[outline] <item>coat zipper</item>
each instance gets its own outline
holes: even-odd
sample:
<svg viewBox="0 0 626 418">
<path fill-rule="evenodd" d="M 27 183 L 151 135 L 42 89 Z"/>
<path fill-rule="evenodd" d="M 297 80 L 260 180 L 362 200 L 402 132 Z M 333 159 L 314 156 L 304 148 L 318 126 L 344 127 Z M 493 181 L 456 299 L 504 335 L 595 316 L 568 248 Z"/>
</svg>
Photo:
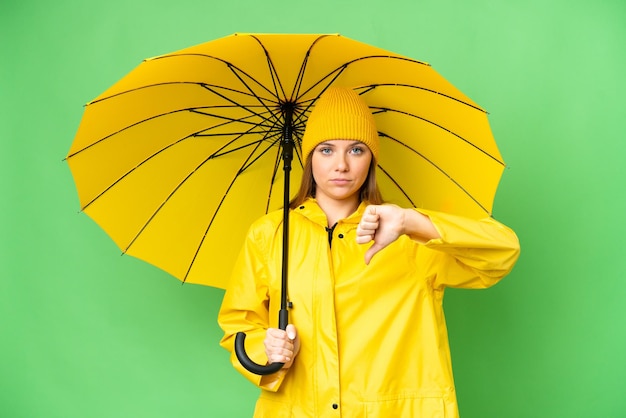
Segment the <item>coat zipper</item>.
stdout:
<svg viewBox="0 0 626 418">
<path fill-rule="evenodd" d="M 327 231 L 328 235 L 329 246 L 332 247 L 332 243 L 333 235 L 334 230 L 338 223 L 335 223 L 331 228 L 325 227 L 326 231 Z"/>
</svg>

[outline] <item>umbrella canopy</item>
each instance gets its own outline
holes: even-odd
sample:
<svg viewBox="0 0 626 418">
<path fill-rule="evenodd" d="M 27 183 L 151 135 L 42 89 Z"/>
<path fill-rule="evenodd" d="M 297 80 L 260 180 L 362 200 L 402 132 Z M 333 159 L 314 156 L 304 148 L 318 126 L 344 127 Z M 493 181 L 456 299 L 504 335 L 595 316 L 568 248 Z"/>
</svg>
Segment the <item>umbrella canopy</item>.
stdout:
<svg viewBox="0 0 626 418">
<path fill-rule="evenodd" d="M 237 34 L 147 60 L 88 104 L 67 158 L 77 187 L 81 208 L 108 233 L 123 252 L 152 263 L 183 281 L 225 288 L 232 265 L 250 223 L 263 214 L 283 206 L 284 196 L 281 141 L 289 129 L 294 145 L 291 186 L 297 190 L 302 174 L 301 140 L 309 113 L 317 98 L 331 85 L 353 88 L 362 95 L 374 115 L 381 138 L 377 177 L 385 200 L 398 204 L 446 211 L 472 217 L 488 217 L 504 165 L 489 127 L 486 113 L 427 64 L 337 35 L 283 35 Z"/>
</svg>

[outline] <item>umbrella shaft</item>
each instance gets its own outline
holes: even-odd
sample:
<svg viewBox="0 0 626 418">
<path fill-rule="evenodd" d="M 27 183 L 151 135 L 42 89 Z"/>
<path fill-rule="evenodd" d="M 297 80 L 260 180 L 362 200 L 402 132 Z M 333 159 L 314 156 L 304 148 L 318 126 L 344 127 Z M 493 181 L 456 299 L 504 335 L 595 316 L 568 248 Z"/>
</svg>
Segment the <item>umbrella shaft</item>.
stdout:
<svg viewBox="0 0 626 418">
<path fill-rule="evenodd" d="M 292 121 L 293 107 L 291 104 L 284 104 L 283 108 L 285 124 L 284 124 L 282 145 L 283 149 L 284 191 L 283 196 L 284 200 L 283 205 L 283 241 L 281 283 L 281 310 L 279 316 L 279 322 L 284 321 L 285 328 L 288 322 L 288 316 L 287 309 L 288 305 L 287 298 L 288 253 L 289 243 L 289 220 L 290 180 L 291 164 L 293 156 Z"/>
</svg>

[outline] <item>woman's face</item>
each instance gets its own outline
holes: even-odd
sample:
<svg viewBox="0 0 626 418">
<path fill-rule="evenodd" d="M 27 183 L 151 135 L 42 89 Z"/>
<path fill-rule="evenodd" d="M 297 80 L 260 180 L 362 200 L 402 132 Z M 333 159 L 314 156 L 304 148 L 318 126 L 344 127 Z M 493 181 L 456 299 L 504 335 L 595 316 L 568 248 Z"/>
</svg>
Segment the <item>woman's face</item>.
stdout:
<svg viewBox="0 0 626 418">
<path fill-rule="evenodd" d="M 320 143 L 313 151 L 312 160 L 312 171 L 316 186 L 315 198 L 319 202 L 325 200 L 344 201 L 351 204 L 358 202 L 360 190 L 367 177 L 372 156 L 371 152 L 365 144 L 359 141 L 345 140 L 331 140 Z"/>
</svg>

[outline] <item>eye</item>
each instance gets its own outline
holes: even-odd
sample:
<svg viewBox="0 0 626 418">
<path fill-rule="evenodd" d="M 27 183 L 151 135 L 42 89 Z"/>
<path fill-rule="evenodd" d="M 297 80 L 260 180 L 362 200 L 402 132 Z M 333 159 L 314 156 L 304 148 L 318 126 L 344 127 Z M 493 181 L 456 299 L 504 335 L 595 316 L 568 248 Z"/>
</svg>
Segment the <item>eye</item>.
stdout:
<svg viewBox="0 0 626 418">
<path fill-rule="evenodd" d="M 362 146 L 354 146 L 350 151 L 350 153 L 357 155 L 363 154 L 364 152 L 364 150 Z"/>
<path fill-rule="evenodd" d="M 332 153 L 332 149 L 329 147 L 319 147 L 317 151 L 324 155 L 330 155 Z"/>
</svg>

